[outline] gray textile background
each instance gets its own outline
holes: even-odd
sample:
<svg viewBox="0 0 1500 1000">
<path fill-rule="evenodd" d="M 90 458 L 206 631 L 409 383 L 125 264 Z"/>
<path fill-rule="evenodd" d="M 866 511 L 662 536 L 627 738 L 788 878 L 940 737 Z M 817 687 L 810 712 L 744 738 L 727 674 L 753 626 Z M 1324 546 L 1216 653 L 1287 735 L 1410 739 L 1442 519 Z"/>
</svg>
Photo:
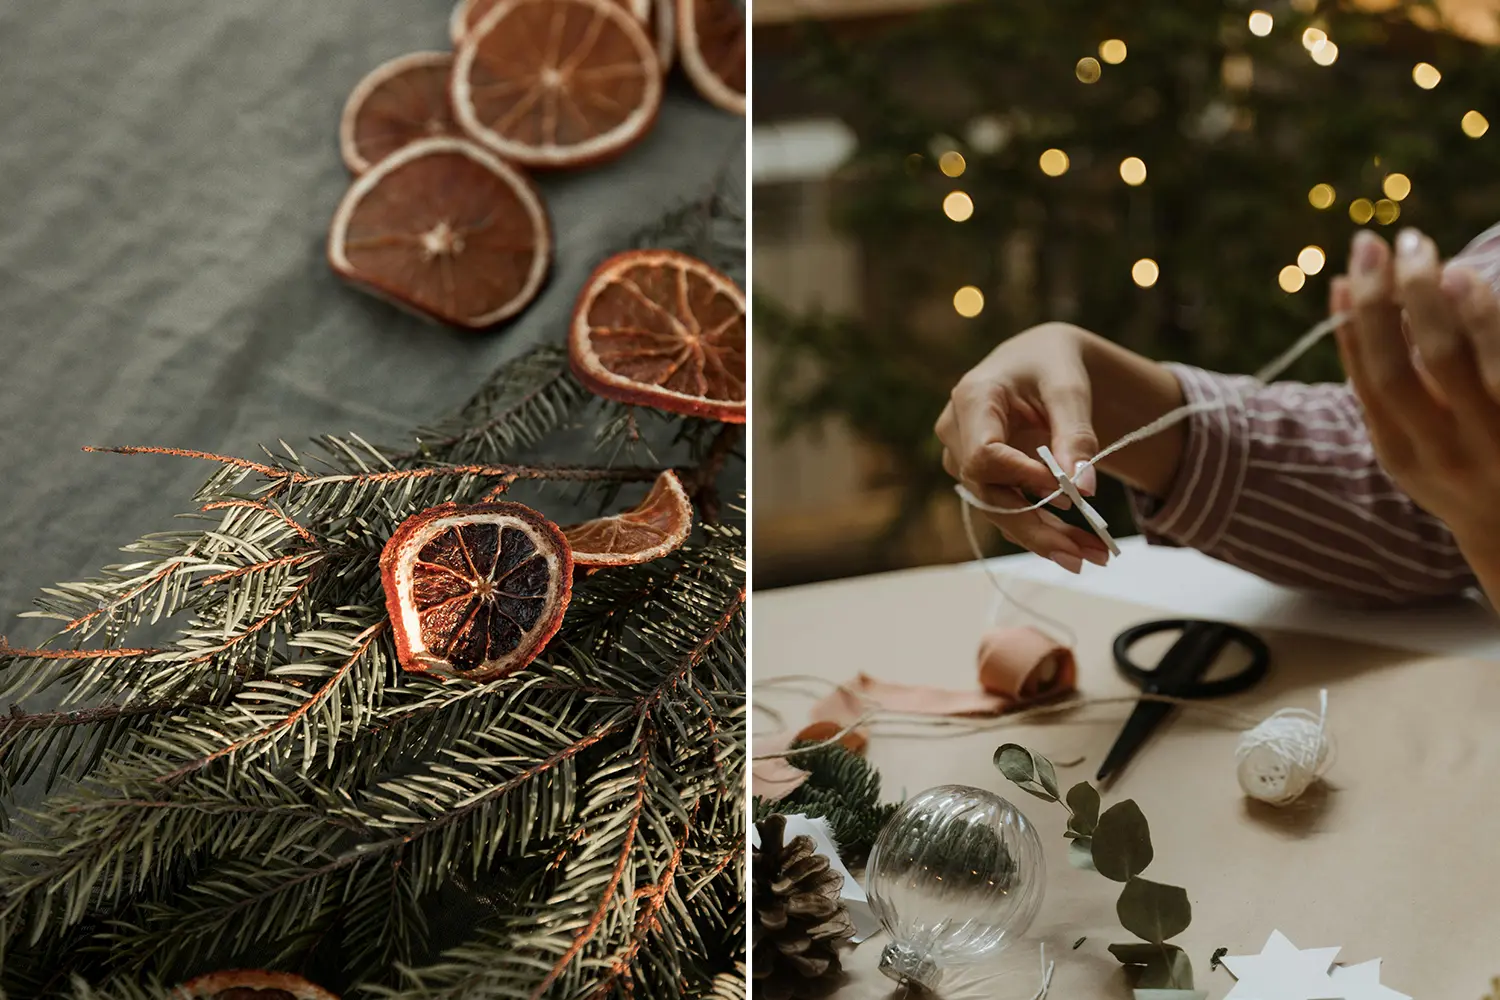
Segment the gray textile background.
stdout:
<svg viewBox="0 0 1500 1000">
<path fill-rule="evenodd" d="M 703 103 L 676 77 L 656 131 L 616 163 L 575 175 L 543 178 L 557 239 L 555 271 L 544 295 L 517 323 L 497 334 L 469 335 L 424 324 L 347 287 L 332 275 L 324 260 L 325 227 L 349 179 L 336 151 L 337 121 L 346 95 L 362 75 L 385 59 L 410 51 L 446 47 L 447 3 L 434 0 L 5 0 L 0 5 L 0 606 L 0 632 L 18 643 L 39 641 L 48 623 L 16 619 L 42 585 L 87 576 L 142 533 L 168 528 L 210 469 L 181 459 L 81 454 L 85 444 L 155 444 L 252 456 L 259 442 L 353 431 L 384 442 L 459 405 L 495 366 L 538 342 L 560 339 L 575 294 L 594 263 L 681 200 L 703 194 L 727 162 L 743 178 L 744 121 Z"/>
</svg>

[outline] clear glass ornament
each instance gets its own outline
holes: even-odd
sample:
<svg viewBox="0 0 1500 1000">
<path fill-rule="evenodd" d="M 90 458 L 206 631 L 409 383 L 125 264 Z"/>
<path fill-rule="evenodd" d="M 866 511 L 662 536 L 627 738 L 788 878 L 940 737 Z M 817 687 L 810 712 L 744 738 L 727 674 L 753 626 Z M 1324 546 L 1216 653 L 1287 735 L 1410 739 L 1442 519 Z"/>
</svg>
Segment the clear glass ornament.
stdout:
<svg viewBox="0 0 1500 1000">
<path fill-rule="evenodd" d="M 1046 874 L 1041 843 L 1035 828 L 1014 805 L 994 793 L 970 786 L 946 785 L 927 790 L 908 800 L 882 829 L 867 861 L 866 886 L 869 903 L 891 938 L 880 959 L 880 971 L 899 982 L 933 990 L 948 968 L 989 960 L 1027 930 L 1039 911 L 1045 889 Z"/>
</svg>

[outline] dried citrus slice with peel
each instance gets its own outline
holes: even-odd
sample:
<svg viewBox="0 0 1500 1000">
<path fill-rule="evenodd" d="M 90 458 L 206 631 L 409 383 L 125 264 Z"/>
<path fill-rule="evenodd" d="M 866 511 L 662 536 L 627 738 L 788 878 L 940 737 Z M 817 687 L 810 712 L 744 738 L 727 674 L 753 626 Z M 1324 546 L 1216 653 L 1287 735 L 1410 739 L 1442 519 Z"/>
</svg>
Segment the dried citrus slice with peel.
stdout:
<svg viewBox="0 0 1500 1000">
<path fill-rule="evenodd" d="M 353 183 L 336 212 L 330 233 L 328 255 L 335 272 L 376 294 L 444 322 L 477 330 L 514 317 L 533 300 L 545 282 L 551 259 L 550 223 L 539 193 L 519 170 L 464 139 L 441 138 L 418 141 L 386 157 Z"/>
<path fill-rule="evenodd" d="M 339 1000 L 336 995 L 298 976 L 289 973 L 248 970 L 237 970 L 212 973 L 197 977 L 178 987 L 172 995 L 174 1000 Z"/>
<path fill-rule="evenodd" d="M 734 0 L 677 0 L 677 28 L 680 56 L 685 71 L 699 93 L 713 104 L 740 115 L 745 115 L 746 44 L 744 11 Z"/>
<path fill-rule="evenodd" d="M 560 627 L 570 597 L 573 562 L 568 543 L 559 527 L 530 508 L 512 501 L 463 506 L 444 503 L 406 519 L 385 545 L 380 561 L 382 581 L 400 663 L 405 670 L 421 673 L 454 674 L 483 682 L 505 676 L 528 665 Z"/>
<path fill-rule="evenodd" d="M 345 163 L 353 174 L 363 174 L 372 164 L 410 143 L 420 139 L 461 133 L 452 115 L 449 94 L 453 55 L 439 52 L 419 52 L 392 59 L 368 74 L 355 88 L 346 103 L 340 123 L 340 150 Z"/>
<path fill-rule="evenodd" d="M 528 167 L 561 168 L 593 163 L 615 156 L 645 135 L 655 121 L 662 99 L 663 83 L 654 45 L 639 20 L 613 0 L 499 0 L 465 37 L 457 52 L 452 83 L 454 115 L 466 133 L 502 156 Z"/>
<path fill-rule="evenodd" d="M 734 281 L 698 259 L 669 250 L 639 250 L 620 253 L 599 266 L 586 284 L 575 307 L 569 339 L 570 363 L 577 378 L 600 396 L 677 413 L 742 424 L 746 419 L 745 297 Z"/>
<path fill-rule="evenodd" d="M 578 566 L 622 566 L 650 561 L 666 555 L 681 546 L 692 530 L 692 504 L 677 475 L 669 470 L 659 476 L 642 502 L 629 510 L 562 529 L 572 548 L 574 564 Z"/>
<path fill-rule="evenodd" d="M 500 0 L 459 0 L 450 16 L 449 30 L 450 38 L 456 49 L 472 30 L 496 5 Z M 653 0 L 613 0 L 618 4 L 631 13 L 642 23 L 646 23 L 650 17 Z"/>
<path fill-rule="evenodd" d="M 676 8 L 677 0 L 652 0 L 651 29 L 656 42 L 659 61 L 664 75 L 669 72 L 675 60 L 677 51 Z"/>
</svg>

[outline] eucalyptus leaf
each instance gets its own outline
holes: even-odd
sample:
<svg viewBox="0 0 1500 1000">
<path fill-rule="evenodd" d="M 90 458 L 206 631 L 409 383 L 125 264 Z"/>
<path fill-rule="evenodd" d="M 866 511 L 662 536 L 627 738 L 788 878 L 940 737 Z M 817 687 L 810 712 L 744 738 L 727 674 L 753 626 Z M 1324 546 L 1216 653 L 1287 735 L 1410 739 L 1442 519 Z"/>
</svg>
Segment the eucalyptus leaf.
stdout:
<svg viewBox="0 0 1500 1000">
<path fill-rule="evenodd" d="M 1081 837 L 1072 842 L 1069 846 L 1069 863 L 1075 868 L 1092 871 L 1097 870 L 1093 858 L 1090 839 Z"/>
<path fill-rule="evenodd" d="M 1069 830 L 1086 837 L 1093 835 L 1099 819 L 1100 799 L 1098 791 L 1089 783 L 1084 781 L 1073 786 L 1067 793 L 1066 802 L 1071 814 L 1068 826 Z"/>
<path fill-rule="evenodd" d="M 1092 834 L 1093 858 L 1097 870 L 1111 880 L 1125 882 L 1145 869 L 1154 858 L 1147 820 L 1133 800 L 1125 800 L 1112 806 L 1101 814 Z"/>
<path fill-rule="evenodd" d="M 1032 782 L 1035 776 L 1035 769 L 1031 752 L 1026 748 L 1017 744 L 1005 744 L 997 749 L 993 758 L 994 766 L 998 768 L 1007 779 L 1018 784 L 1026 784 Z"/>
<path fill-rule="evenodd" d="M 1108 951 L 1122 964 L 1132 968 L 1133 986 L 1138 990 L 1191 990 L 1193 985 L 1192 963 L 1184 950 L 1176 945 L 1129 943 L 1109 945 Z"/>
<path fill-rule="evenodd" d="M 1023 790 L 1046 801 L 1060 801 L 1053 765 L 1047 758 L 1019 744 L 1005 744 L 998 748 L 994 756 L 994 764 L 1006 777 Z"/>
<path fill-rule="evenodd" d="M 1047 790 L 1054 801 L 1060 801 L 1061 795 L 1056 777 L 1055 768 L 1049 758 L 1033 752 L 1033 758 L 1039 783 Z"/>
<path fill-rule="evenodd" d="M 1117 913 L 1124 928 L 1147 941 L 1160 944 L 1185 930 L 1191 922 L 1191 906 L 1184 889 L 1135 877 L 1127 881 L 1117 903 Z"/>
</svg>

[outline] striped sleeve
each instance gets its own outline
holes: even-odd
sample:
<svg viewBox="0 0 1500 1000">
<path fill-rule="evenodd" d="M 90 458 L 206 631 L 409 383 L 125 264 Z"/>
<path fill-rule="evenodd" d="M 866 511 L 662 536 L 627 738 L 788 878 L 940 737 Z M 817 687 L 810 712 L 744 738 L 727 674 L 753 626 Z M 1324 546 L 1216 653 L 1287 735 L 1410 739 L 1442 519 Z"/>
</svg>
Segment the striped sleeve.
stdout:
<svg viewBox="0 0 1500 1000">
<path fill-rule="evenodd" d="M 1149 543 L 1193 548 L 1273 582 L 1327 593 L 1363 604 L 1407 604 L 1458 595 L 1478 584 L 1444 523 L 1418 507 L 1380 468 L 1366 433 L 1359 403 L 1348 385 L 1280 383 L 1261 386 L 1244 376 L 1224 376 L 1184 365 L 1169 365 L 1188 402 L 1223 402 L 1223 408 L 1194 413 L 1189 419 L 1184 452 L 1175 480 L 1164 498 L 1130 495 L 1136 521 Z"/>
</svg>

